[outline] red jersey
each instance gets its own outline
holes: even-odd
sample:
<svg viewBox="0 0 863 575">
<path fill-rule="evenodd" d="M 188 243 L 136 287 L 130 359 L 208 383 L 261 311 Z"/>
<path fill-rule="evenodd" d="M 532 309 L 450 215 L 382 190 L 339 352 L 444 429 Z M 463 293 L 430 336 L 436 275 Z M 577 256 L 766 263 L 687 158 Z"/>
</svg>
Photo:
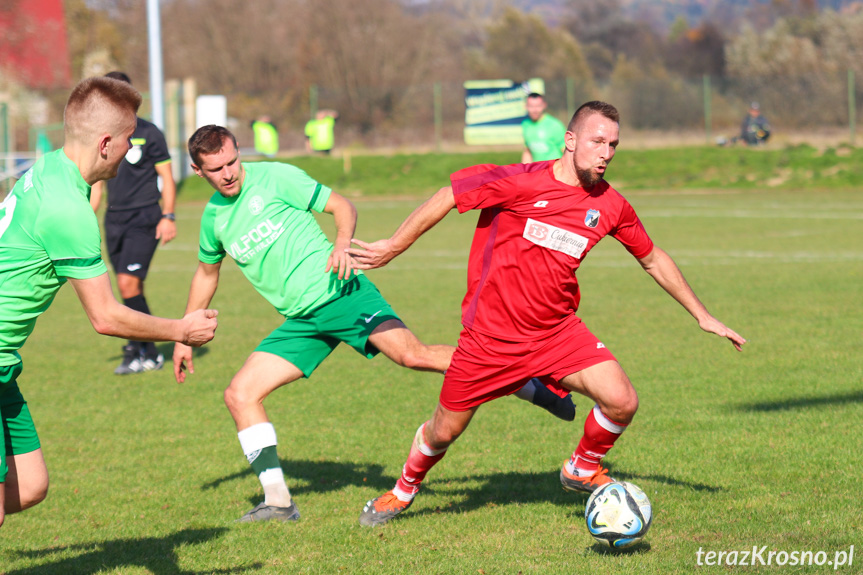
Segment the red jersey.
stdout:
<svg viewBox="0 0 863 575">
<path fill-rule="evenodd" d="M 458 171 L 450 176 L 456 205 L 460 213 L 473 209 L 482 209 L 470 251 L 468 270 L 468 289 L 462 305 L 462 322 L 465 327 L 492 337 L 508 341 L 530 341 L 546 337 L 574 314 L 578 307 L 580 295 L 576 271 L 593 246 L 606 235 L 610 235 L 622 243 L 635 258 L 643 258 L 653 250 L 653 244 L 632 207 L 625 198 L 603 181 L 589 190 L 564 184 L 555 178 L 552 170 L 555 160 L 505 166 L 480 165 Z"/>
</svg>

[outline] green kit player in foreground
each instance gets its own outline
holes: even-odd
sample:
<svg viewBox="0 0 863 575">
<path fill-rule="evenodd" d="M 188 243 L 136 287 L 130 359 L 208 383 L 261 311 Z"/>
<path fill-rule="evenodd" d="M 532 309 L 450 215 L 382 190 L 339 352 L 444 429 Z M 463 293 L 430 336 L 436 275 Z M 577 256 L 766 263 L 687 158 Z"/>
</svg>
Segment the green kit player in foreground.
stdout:
<svg viewBox="0 0 863 575">
<path fill-rule="evenodd" d="M 129 149 L 141 96 L 129 84 L 108 78 L 89 78 L 73 88 L 64 112 L 64 148 L 43 156 L 22 178 L 0 205 L 0 377 L 0 406 L 6 448 L 0 452 L 0 525 L 7 514 L 18 512 L 40 503 L 47 494 L 49 480 L 36 429 L 17 383 L 23 364 L 18 352 L 35 326 L 38 316 L 48 309 L 59 289 L 68 279 L 95 329 L 102 334 L 147 341 L 179 341 L 199 347 L 213 338 L 217 323 L 215 310 L 200 310 L 180 320 L 161 319 L 131 310 L 114 299 L 106 267 L 101 258 L 99 225 L 89 203 L 90 186 L 98 181 L 115 176 L 119 164 Z"/>
<path fill-rule="evenodd" d="M 357 214 L 352 203 L 291 165 L 271 162 L 242 164 L 234 135 L 222 126 L 203 126 L 188 141 L 193 170 L 216 190 L 203 212 L 200 235 L 199 264 L 192 281 L 186 313 L 208 307 L 217 289 L 221 262 L 229 254 L 255 289 L 285 317 L 285 322 L 261 342 L 233 378 L 223 397 L 235 422 L 241 447 L 263 487 L 265 500 L 242 517 L 240 521 L 295 521 L 301 517 L 287 487 L 277 453 L 276 432 L 264 409 L 263 400 L 277 388 L 309 375 L 342 341 L 370 359 L 380 352 L 399 365 L 417 370 L 443 372 L 448 368 L 454 347 L 447 345 L 425 345 L 409 330 L 371 282 L 358 270 L 354 270 L 347 251 L 355 229 Z M 181 383 L 186 380 L 185 368 L 193 372 L 192 349 L 177 343 L 173 357 L 175 378 Z M 327 239 L 312 212 L 332 214 L 337 234 L 334 245 Z M 574 413 L 570 397 L 565 402 Z"/>
</svg>

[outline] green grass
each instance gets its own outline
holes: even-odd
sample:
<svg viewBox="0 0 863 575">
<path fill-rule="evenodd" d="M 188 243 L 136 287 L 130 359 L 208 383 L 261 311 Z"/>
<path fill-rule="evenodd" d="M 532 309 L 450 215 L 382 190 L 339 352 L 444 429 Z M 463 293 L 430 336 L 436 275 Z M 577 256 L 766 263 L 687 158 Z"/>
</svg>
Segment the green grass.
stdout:
<svg viewBox="0 0 863 575">
<path fill-rule="evenodd" d="M 863 148 L 853 148 L 846 145 L 821 150 L 805 145 L 782 148 L 753 149 L 744 147 L 697 147 L 638 150 L 626 149 L 625 138 L 609 170 L 609 181 L 623 190 L 650 189 L 679 190 L 721 187 L 725 189 L 752 190 L 770 189 L 791 190 L 806 188 L 831 188 L 858 189 L 863 187 Z M 428 195 L 447 183 L 449 174 L 465 167 L 481 163 L 509 164 L 520 161 L 520 152 L 497 151 L 471 154 L 381 155 L 354 156 L 350 160 L 351 171 L 346 174 L 344 159 L 337 157 L 319 157 L 301 156 L 286 160 L 305 170 L 315 178 L 352 197 Z M 187 199 L 205 200 L 213 193 L 203 180 L 193 177 L 185 180 L 180 189 L 181 196 Z"/>
<path fill-rule="evenodd" d="M 279 323 L 279 316 L 252 290 L 233 264 L 226 263 L 214 305 L 221 310 L 217 339 L 195 356 L 196 372 L 184 386 L 176 386 L 168 371 L 121 378 L 112 375 L 123 342 L 95 335 L 70 289 L 63 289 L 22 352 L 26 367 L 20 384 L 36 419 L 53 483 L 47 501 L 30 511 L 8 517 L 0 533 L 0 574 L 145 573 L 696 573 L 696 551 L 741 551 L 766 544 L 770 550 L 836 552 L 856 547 L 854 573 L 863 559 L 860 510 L 863 400 L 860 355 L 860 286 L 863 281 L 863 198 L 858 191 L 634 191 L 627 193 L 655 241 L 677 260 L 693 287 L 716 316 L 751 340 L 742 354 L 718 338 L 700 332 L 692 319 L 641 271 L 637 263 L 612 238 L 596 247 L 579 272 L 583 290 L 581 316 L 619 359 L 640 392 L 639 415 L 607 459 L 616 476 L 642 486 L 653 502 L 656 517 L 644 544 L 629 553 L 606 553 L 593 543 L 582 523 L 586 497 L 562 491 L 557 470 L 575 446 L 590 403 L 579 396 L 577 422 L 570 425 L 511 397 L 483 406 L 468 430 L 430 474 L 416 502 L 403 517 L 379 529 L 361 528 L 356 521 L 363 502 L 393 487 L 416 427 L 432 413 L 442 378 L 400 369 L 381 357 L 368 361 L 342 346 L 311 377 L 277 391 L 265 404 L 279 434 L 281 459 L 303 517 L 297 525 L 232 523 L 261 499 L 261 491 L 242 454 L 220 393 L 255 345 Z M 476 214 L 452 214 L 389 267 L 368 274 L 407 322 L 427 342 L 456 343 L 467 253 Z M 178 208 L 179 238 L 157 254 L 146 289 L 154 313 L 175 316 L 181 314 L 195 262 L 197 222 L 203 204 L 186 200 Z M 359 201 L 358 237 L 369 240 L 388 235 L 419 201 Z M 739 568 L 746 573 L 834 572 L 832 567 L 773 567 Z M 729 567 L 700 567 L 707 572 L 737 571 Z"/>
</svg>

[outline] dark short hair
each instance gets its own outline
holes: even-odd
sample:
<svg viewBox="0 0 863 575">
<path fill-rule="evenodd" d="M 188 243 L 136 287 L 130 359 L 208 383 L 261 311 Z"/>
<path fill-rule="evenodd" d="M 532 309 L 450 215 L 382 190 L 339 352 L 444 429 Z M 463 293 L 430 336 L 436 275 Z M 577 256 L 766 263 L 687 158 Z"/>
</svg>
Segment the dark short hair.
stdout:
<svg viewBox="0 0 863 575">
<path fill-rule="evenodd" d="M 613 105 L 600 101 L 589 101 L 580 106 L 573 115 L 567 127 L 567 131 L 574 131 L 575 126 L 589 116 L 597 112 L 606 118 L 619 124 L 619 112 Z"/>
<path fill-rule="evenodd" d="M 234 146 L 238 149 L 237 141 L 233 133 L 224 127 L 211 124 L 199 128 L 190 138 L 188 144 L 189 154 L 196 166 L 200 166 L 201 163 L 200 156 L 218 153 L 222 148 L 225 140 L 229 139 L 233 142 Z"/>
<path fill-rule="evenodd" d="M 119 71 L 113 71 L 106 74 L 105 73 L 105 77 L 114 79 L 119 80 L 131 85 L 132 84 L 131 80 L 129 76 L 123 72 Z"/>
<path fill-rule="evenodd" d="M 537 98 L 545 100 L 544 99 L 544 95 L 537 92 L 532 92 L 527 95 L 527 99 L 533 99 Z"/>
</svg>

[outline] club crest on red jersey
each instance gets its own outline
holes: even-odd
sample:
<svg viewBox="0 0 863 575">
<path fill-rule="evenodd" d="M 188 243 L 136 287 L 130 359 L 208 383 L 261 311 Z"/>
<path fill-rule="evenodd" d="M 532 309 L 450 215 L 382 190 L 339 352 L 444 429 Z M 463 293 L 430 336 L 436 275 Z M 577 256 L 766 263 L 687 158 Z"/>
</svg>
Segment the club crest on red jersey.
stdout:
<svg viewBox="0 0 863 575">
<path fill-rule="evenodd" d="M 584 222 L 587 227 L 592 228 L 596 228 L 600 217 L 600 212 L 595 209 L 589 209 L 586 214 Z"/>
</svg>

